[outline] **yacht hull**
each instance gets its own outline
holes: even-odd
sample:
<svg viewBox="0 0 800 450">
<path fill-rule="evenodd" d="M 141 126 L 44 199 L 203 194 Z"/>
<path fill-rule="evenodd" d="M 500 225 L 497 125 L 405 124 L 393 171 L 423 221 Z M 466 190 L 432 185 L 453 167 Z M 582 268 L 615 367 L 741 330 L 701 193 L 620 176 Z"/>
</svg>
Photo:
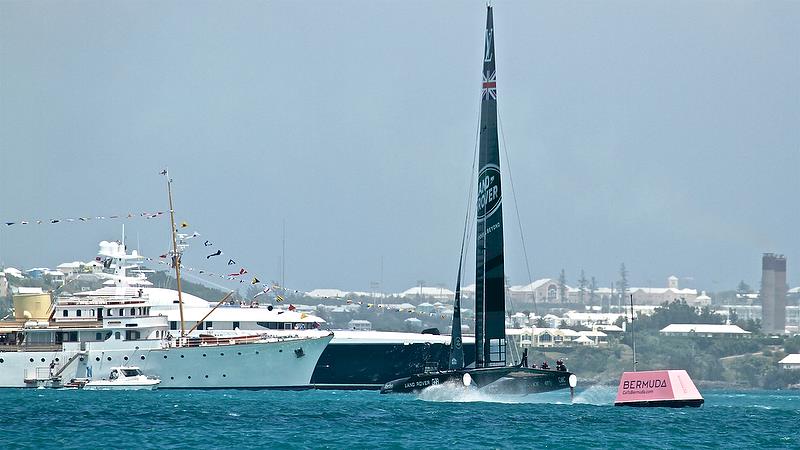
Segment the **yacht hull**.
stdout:
<svg viewBox="0 0 800 450">
<path fill-rule="evenodd" d="M 311 379 L 316 363 L 332 336 L 322 338 L 282 340 L 225 345 L 162 348 L 160 341 L 121 341 L 129 344 L 115 348 L 103 342 L 84 343 L 82 351 L 77 342 L 73 345 L 65 344 L 63 349 L 55 351 L 0 351 L 0 387 L 15 388 L 40 386 L 43 380 L 50 380 L 56 373 L 64 383 L 76 378 L 91 378 L 107 372 L 113 366 L 136 365 L 149 375 L 161 379 L 158 389 L 204 389 L 227 388 L 262 389 L 306 389 L 311 387 Z M 52 360 L 56 364 L 52 373 L 49 366 Z"/>
<path fill-rule="evenodd" d="M 326 348 L 319 360 L 312 376 L 312 384 L 319 389 L 367 389 L 378 390 L 389 381 L 407 377 L 424 371 L 426 364 L 438 363 L 438 367 L 447 367 L 450 350 L 450 344 L 393 341 L 375 342 L 338 342 L 335 337 L 330 345 Z M 474 363 L 474 343 L 465 343 L 466 364 Z"/>
</svg>

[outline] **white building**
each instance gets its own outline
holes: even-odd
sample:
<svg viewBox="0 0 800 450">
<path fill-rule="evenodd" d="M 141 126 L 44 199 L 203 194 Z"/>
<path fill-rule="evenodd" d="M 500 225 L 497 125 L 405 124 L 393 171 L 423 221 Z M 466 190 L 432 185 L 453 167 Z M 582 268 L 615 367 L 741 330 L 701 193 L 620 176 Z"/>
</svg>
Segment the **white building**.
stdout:
<svg viewBox="0 0 800 450">
<path fill-rule="evenodd" d="M 661 330 L 660 333 L 666 336 L 687 336 L 710 337 L 740 337 L 750 335 L 751 333 L 742 329 L 736 325 L 706 324 L 671 324 Z"/>
<path fill-rule="evenodd" d="M 453 301 L 455 294 L 453 291 L 443 287 L 436 287 L 416 286 L 406 290 L 399 294 L 400 297 L 407 298 L 430 298 L 440 300 L 446 300 Z"/>
<path fill-rule="evenodd" d="M 591 302 L 591 294 L 588 286 L 582 291 L 576 287 L 565 285 L 564 299 L 560 291 L 558 278 L 543 278 L 526 285 L 512 286 L 508 288 L 507 295 L 514 301 L 523 304 L 536 302 L 541 303 L 581 303 L 581 294 L 585 304 Z M 698 295 L 697 289 L 680 289 L 678 283 L 678 278 L 674 276 L 669 276 L 666 287 L 629 287 L 626 293 L 626 299 L 623 305 L 629 302 L 629 296 L 633 293 L 635 303 L 639 305 L 659 305 L 663 303 L 683 299 L 690 304 L 702 306 L 696 302 Z M 618 306 L 620 301 L 618 291 L 608 287 L 598 287 L 594 292 L 594 304 L 613 302 L 610 306 Z M 710 303 L 710 297 L 700 301 Z"/>
<path fill-rule="evenodd" d="M 352 330 L 363 331 L 371 331 L 372 325 L 370 321 L 366 320 L 354 319 L 348 322 L 348 329 Z"/>
<path fill-rule="evenodd" d="M 783 369 L 787 369 L 791 370 L 800 369 L 800 354 L 794 353 L 796 354 L 790 354 L 788 355 L 778 362 L 779 366 L 783 368 Z"/>
<path fill-rule="evenodd" d="M 307 296 L 314 298 L 343 298 L 349 294 L 349 292 L 344 291 L 337 289 L 315 289 L 311 291 L 306 293 Z"/>
</svg>

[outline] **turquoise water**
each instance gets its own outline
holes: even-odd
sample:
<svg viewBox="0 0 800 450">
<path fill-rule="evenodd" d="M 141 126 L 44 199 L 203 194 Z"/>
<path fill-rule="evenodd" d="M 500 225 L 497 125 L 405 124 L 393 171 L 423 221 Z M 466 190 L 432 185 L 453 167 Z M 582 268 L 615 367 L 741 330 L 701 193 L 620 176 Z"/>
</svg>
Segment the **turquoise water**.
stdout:
<svg viewBox="0 0 800 450">
<path fill-rule="evenodd" d="M 574 403 L 570 405 L 567 391 L 524 397 L 485 396 L 444 387 L 420 395 L 383 395 L 370 391 L 169 391 L 131 392 L 48 390 L 0 390 L 0 448 L 121 448 L 128 450 L 143 448 L 471 448 L 639 448 L 800 448 L 800 391 L 705 391 L 706 405 L 698 409 L 627 408 L 613 407 L 614 389 L 597 387 L 578 392 Z"/>
</svg>

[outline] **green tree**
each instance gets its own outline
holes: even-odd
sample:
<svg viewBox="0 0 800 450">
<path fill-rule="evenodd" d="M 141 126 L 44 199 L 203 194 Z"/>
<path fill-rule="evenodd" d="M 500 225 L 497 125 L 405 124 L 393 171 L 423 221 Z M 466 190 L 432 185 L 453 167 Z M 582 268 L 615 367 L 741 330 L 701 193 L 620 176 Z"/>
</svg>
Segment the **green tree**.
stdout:
<svg viewBox="0 0 800 450">
<path fill-rule="evenodd" d="M 587 289 L 587 285 L 588 281 L 585 276 L 584 270 L 581 268 L 580 277 L 578 281 L 579 295 L 579 301 L 581 304 L 585 304 L 585 296 Z"/>
<path fill-rule="evenodd" d="M 741 280 L 738 285 L 736 291 L 736 293 L 737 297 L 742 298 L 746 298 L 746 295 L 752 293 L 752 288 L 743 280 Z"/>
<path fill-rule="evenodd" d="M 561 303 L 567 302 L 567 283 L 564 269 L 562 267 L 559 277 L 558 282 L 559 295 Z"/>
<path fill-rule="evenodd" d="M 597 281 L 595 277 L 593 276 L 592 276 L 590 281 L 589 290 L 589 304 L 593 306 L 595 302 L 596 298 L 596 294 L 598 287 Z"/>
<path fill-rule="evenodd" d="M 731 324 L 736 324 L 739 320 L 738 314 L 733 308 L 729 308 L 729 310 L 728 319 Z"/>
<path fill-rule="evenodd" d="M 653 314 L 649 316 L 641 316 L 637 321 L 637 328 L 646 329 L 657 331 L 662 329 L 668 325 L 674 323 L 689 324 L 720 324 L 724 323 L 724 318 L 720 315 L 713 312 L 707 306 L 701 309 L 688 305 L 684 299 L 678 300 L 677 299 L 670 303 L 665 302 L 654 310 Z"/>
<path fill-rule="evenodd" d="M 620 278 L 618 282 L 618 297 L 619 303 L 621 306 L 626 297 L 629 286 L 628 281 L 628 272 L 624 263 L 625 262 L 621 263 L 619 272 Z"/>
</svg>

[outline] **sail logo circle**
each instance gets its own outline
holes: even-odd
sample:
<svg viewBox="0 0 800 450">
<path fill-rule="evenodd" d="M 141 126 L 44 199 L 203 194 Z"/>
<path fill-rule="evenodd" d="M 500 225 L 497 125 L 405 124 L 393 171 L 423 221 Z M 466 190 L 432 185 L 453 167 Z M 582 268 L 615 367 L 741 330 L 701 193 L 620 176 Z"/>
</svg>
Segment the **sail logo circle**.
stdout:
<svg viewBox="0 0 800 450">
<path fill-rule="evenodd" d="M 480 220 L 490 216 L 497 210 L 501 203 L 500 174 L 499 166 L 493 165 L 486 165 L 481 171 L 478 178 L 477 215 L 477 219 Z"/>
</svg>

